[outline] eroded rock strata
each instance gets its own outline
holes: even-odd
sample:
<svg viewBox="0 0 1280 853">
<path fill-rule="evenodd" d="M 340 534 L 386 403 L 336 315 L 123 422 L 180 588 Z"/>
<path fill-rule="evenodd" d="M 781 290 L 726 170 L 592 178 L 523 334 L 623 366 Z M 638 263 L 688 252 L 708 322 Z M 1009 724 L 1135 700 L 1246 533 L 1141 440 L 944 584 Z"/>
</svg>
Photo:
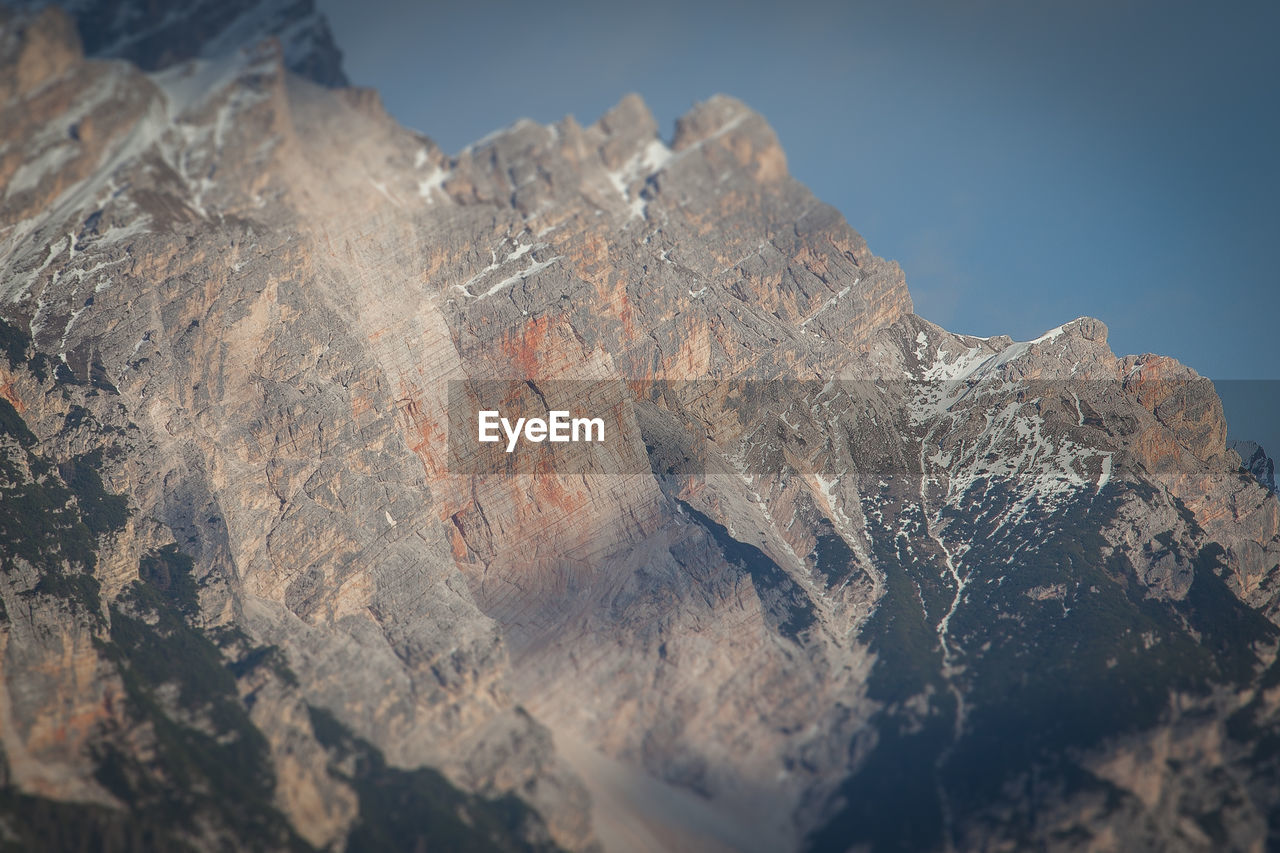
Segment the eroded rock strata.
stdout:
<svg viewBox="0 0 1280 853">
<path fill-rule="evenodd" d="M 1277 839 L 1277 499 L 1239 466 L 1213 386 L 1170 358 L 1113 355 L 1102 322 L 1080 318 L 1031 342 L 954 335 L 914 314 L 903 274 L 793 178 L 769 125 L 739 101 L 719 96 L 694 107 L 665 141 L 642 100 L 631 95 L 593 124 L 520 122 L 452 156 L 387 117 L 375 95 L 292 62 L 278 39 L 190 62 L 86 58 L 71 19 L 53 10 L 0 13 L 1 442 L 0 731 L 4 788 L 0 834 L 21 844 L 359 849 L 391 846 L 754 849 L 1257 849 Z M 613 473 L 492 476 L 456 473 L 447 458 L 448 383 L 462 379 L 621 380 L 637 390 L 624 415 L 644 441 L 616 448 Z M 670 464 L 695 440 L 702 456 L 691 474 Z"/>
</svg>

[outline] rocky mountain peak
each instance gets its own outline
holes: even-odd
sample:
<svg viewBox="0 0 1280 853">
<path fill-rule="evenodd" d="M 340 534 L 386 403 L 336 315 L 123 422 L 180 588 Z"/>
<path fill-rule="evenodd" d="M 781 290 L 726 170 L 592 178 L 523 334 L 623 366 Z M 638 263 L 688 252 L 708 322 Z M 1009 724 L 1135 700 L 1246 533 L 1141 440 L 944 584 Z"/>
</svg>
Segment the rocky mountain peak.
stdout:
<svg viewBox="0 0 1280 853">
<path fill-rule="evenodd" d="M 313 0 L 155 0 L 143 4 L 131 0 L 69 0 L 59 3 L 74 19 L 86 54 L 93 57 L 127 59 L 145 71 L 161 70 L 191 59 L 224 57 L 269 37 L 279 40 L 287 68 L 323 86 L 338 87 L 348 85 L 340 54 L 324 15 L 316 10 Z M 15 8 L 33 10 L 52 5 L 49 0 L 18 0 Z"/>
<path fill-rule="evenodd" d="M 677 120 L 672 147 L 673 151 L 684 152 L 714 141 L 730 153 L 739 166 L 747 168 L 754 179 L 759 182 L 777 181 L 788 176 L 785 154 L 773 130 L 765 119 L 738 99 L 723 95 L 717 95 L 695 105 L 690 111 Z"/>
<path fill-rule="evenodd" d="M 175 849 L 291 849 L 450 849 L 498 839 L 504 849 L 724 846 L 736 849 L 1006 849 L 1112 837 L 1118 849 L 1261 849 L 1280 779 L 1266 733 L 1280 724 L 1276 677 L 1280 506 L 1224 449 L 1225 421 L 1212 385 L 1170 358 L 1113 354 L 1104 323 L 1084 316 L 1029 340 L 954 334 L 914 313 L 903 272 L 789 174 L 775 132 L 742 102 L 716 95 L 680 118 L 668 145 L 644 101 L 632 94 L 594 123 L 519 121 L 452 155 L 394 121 L 368 90 L 330 89 L 289 44 L 320 45 L 309 3 L 192 3 L 209 38 L 105 0 L 81 0 L 76 20 L 115 15 L 88 59 L 62 13 L 20 11 L 0 36 L 0 618 L 0 835 L 29 842 L 55 822 L 77 840 L 119 836 L 122 824 Z M 520 403 L 590 411 L 598 388 L 625 390 L 609 420 L 636 440 L 600 451 L 610 474 L 460 469 L 448 453 L 450 429 L 471 414 L 453 390 L 479 380 L 513 380 Z"/>
<path fill-rule="evenodd" d="M 51 7 L 41 10 L 17 10 L 0 6 L 0 67 L 7 69 L 0 81 L 0 100 L 7 101 L 32 91 L 43 83 L 64 73 L 83 56 L 80 40 L 73 20 L 57 7 Z"/>
<path fill-rule="evenodd" d="M 1275 462 L 1260 445 L 1252 441 L 1233 440 L 1228 442 L 1228 446 L 1240 457 L 1243 467 L 1249 471 L 1258 481 L 1262 485 L 1270 491 L 1280 493 L 1280 489 L 1275 478 Z"/>
<path fill-rule="evenodd" d="M 598 119 L 588 131 L 588 135 L 601 137 L 599 147 L 602 160 L 607 168 L 614 170 L 621 168 L 630 160 L 655 141 L 661 144 L 658 125 L 648 106 L 640 95 L 632 93 L 627 95 L 615 106 Z"/>
</svg>

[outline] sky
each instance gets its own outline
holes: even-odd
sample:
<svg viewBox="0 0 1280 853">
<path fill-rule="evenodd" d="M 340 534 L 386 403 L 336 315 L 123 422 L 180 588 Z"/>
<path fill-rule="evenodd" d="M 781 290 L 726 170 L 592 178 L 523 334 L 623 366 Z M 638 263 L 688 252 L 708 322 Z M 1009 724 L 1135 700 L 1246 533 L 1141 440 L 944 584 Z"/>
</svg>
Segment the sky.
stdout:
<svg viewBox="0 0 1280 853">
<path fill-rule="evenodd" d="M 794 176 L 842 213 L 876 253 L 901 263 L 918 313 L 954 332 L 1028 339 L 1081 315 L 1104 320 L 1115 352 L 1170 354 L 1214 380 L 1280 380 L 1280 277 L 1275 257 L 1280 238 L 1280 3 L 1187 3 L 1176 0 L 896 0 L 892 2 L 505 2 L 481 0 L 446 7 L 404 0 L 321 0 L 354 84 L 376 87 L 392 115 L 451 152 L 524 116 L 546 124 L 569 114 L 589 124 L 631 91 L 645 98 L 669 141 L 675 118 L 714 93 L 734 95 L 761 113 L 778 133 Z M 1280 446 L 1280 407 L 1246 409 L 1227 400 L 1233 434 L 1269 432 Z M 1280 383 L 1235 383 L 1227 397 L 1277 396 Z"/>
</svg>

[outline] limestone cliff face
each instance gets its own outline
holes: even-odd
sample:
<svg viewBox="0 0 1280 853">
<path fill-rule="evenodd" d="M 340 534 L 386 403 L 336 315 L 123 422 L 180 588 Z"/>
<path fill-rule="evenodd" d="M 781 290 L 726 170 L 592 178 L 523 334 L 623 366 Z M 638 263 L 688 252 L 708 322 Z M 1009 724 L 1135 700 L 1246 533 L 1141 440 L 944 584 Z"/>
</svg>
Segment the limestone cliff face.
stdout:
<svg viewBox="0 0 1280 853">
<path fill-rule="evenodd" d="M 792 177 L 769 125 L 739 101 L 715 96 L 683 116 L 668 144 L 641 100 L 631 95 L 593 125 L 518 123 L 452 156 L 387 117 L 375 94 L 308 81 L 278 39 L 198 62 L 85 59 L 68 18 L 49 10 L 0 20 L 0 293 L 7 362 L 0 362 L 11 560 L 4 566 L 0 720 L 7 802 L 36 797 L 48 816 L 70 801 L 96 803 L 91 831 L 141 844 L 178 809 L 199 817 L 173 832 L 186 843 L 352 848 L 422 841 L 423 826 L 401 827 L 384 808 L 388 790 L 432 814 L 433 843 L 625 848 L 627 844 L 755 849 L 999 845 L 1252 847 L 1272 838 L 1277 769 L 1262 740 L 1280 712 L 1267 679 L 1276 644 L 1277 503 L 1226 450 L 1222 409 L 1209 383 L 1169 359 L 1113 355 L 1102 322 L 1082 318 L 1029 343 L 954 335 L 914 315 L 902 273 Z M 447 445 L 451 380 L 619 380 L 641 389 L 624 413 L 644 441 L 611 450 L 615 474 L 484 476 L 451 470 Z M 250 767 L 253 820 L 232 819 L 213 799 L 163 800 L 191 765 L 216 791 L 221 766 Z M 146 656 L 162 641 L 199 659 L 218 690 L 202 694 L 179 663 Z M 707 454 L 700 471 L 675 475 L 666 462 L 696 437 Z M 27 528 L 54 510 L 68 515 L 37 542 Z M 208 753 L 201 736 L 242 751 Z"/>
</svg>

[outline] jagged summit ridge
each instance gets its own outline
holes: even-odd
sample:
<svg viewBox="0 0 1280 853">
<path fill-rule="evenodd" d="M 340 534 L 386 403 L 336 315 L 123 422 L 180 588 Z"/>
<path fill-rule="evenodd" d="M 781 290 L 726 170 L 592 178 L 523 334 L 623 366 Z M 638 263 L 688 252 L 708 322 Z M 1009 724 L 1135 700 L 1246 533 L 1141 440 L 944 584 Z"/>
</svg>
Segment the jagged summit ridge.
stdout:
<svg viewBox="0 0 1280 853">
<path fill-rule="evenodd" d="M 74 18 L 86 54 L 91 57 L 127 59 L 145 71 L 158 71 L 191 59 L 223 57 L 268 38 L 279 40 L 287 68 L 324 86 L 337 87 L 348 85 L 338 49 L 325 16 L 316 10 L 313 0 L 171 0 L 143 3 L 129 0 L 11 0 L 10 5 L 18 9 L 37 10 L 58 5 Z"/>
<path fill-rule="evenodd" d="M 1265 449 L 1254 441 L 1229 441 L 1229 447 L 1238 454 L 1244 467 L 1251 472 L 1264 487 L 1274 492 L 1280 491 L 1275 478 L 1275 464 L 1273 458 L 1268 455 Z"/>
</svg>

